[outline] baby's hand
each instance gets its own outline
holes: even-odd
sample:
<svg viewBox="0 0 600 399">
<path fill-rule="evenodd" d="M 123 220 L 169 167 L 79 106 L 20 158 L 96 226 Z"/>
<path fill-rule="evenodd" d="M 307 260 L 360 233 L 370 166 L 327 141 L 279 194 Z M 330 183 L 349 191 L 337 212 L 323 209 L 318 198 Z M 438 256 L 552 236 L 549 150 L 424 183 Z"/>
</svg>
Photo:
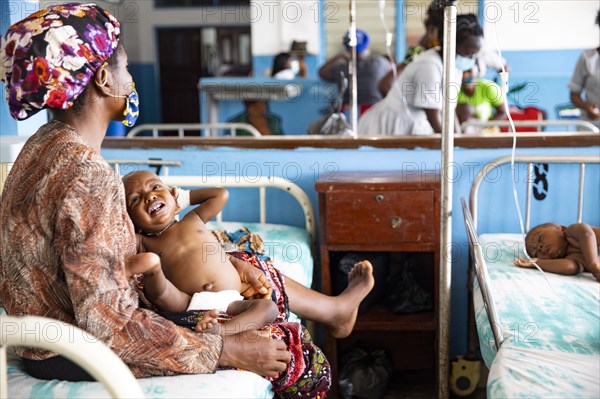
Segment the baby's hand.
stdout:
<svg viewBox="0 0 600 399">
<path fill-rule="evenodd" d="M 534 267 L 533 262 L 538 262 L 538 258 L 532 258 L 531 261 L 528 260 L 520 256 L 519 258 L 514 260 L 514 264 L 519 267 L 529 268 Z"/>
<path fill-rule="evenodd" d="M 220 326 L 218 323 L 218 318 L 219 312 L 216 308 L 212 310 L 209 310 L 204 312 L 197 324 L 195 328 L 197 332 L 211 333 L 216 334 L 220 334 Z"/>
</svg>

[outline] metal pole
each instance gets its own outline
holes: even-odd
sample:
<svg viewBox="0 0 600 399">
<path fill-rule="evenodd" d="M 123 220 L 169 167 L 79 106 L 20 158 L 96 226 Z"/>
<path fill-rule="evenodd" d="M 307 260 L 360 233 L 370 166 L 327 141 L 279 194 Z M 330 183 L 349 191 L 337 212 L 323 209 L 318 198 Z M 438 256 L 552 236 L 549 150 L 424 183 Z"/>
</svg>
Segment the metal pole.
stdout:
<svg viewBox="0 0 600 399">
<path fill-rule="evenodd" d="M 454 148 L 455 95 L 450 92 L 452 82 L 454 82 L 455 66 L 456 19 L 457 13 L 455 0 L 445 2 L 444 18 L 443 63 L 444 67 L 443 88 L 443 97 L 444 101 L 442 111 L 443 115 L 441 159 L 442 170 L 441 175 L 441 225 L 439 281 L 439 314 L 438 337 L 438 398 L 445 399 L 449 397 L 448 387 L 449 365 L 449 339 L 451 287 L 452 255 L 452 176 Z"/>
<path fill-rule="evenodd" d="M 351 51 L 351 58 L 349 64 L 349 81 L 350 121 L 353 136 L 356 137 L 357 133 L 358 110 L 357 103 L 357 55 L 356 48 L 357 44 L 356 27 L 356 4 L 355 0 L 350 0 L 350 9 L 349 16 L 350 20 L 349 31 L 349 44 Z"/>
</svg>

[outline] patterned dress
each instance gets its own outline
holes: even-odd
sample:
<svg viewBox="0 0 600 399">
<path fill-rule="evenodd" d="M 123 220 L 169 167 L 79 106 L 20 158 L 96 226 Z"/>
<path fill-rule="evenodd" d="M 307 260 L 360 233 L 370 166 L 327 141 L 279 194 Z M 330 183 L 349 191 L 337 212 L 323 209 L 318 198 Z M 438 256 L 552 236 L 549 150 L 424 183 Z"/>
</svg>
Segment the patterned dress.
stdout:
<svg viewBox="0 0 600 399">
<path fill-rule="evenodd" d="M 126 212 L 124 192 L 120 178 L 97 152 L 89 146 L 73 128 L 59 121 L 52 121 L 39 129 L 25 144 L 8 177 L 1 200 L 0 227 L 1 246 L 0 261 L 0 296 L 8 314 L 44 316 L 76 325 L 92 334 L 111 347 L 130 368 L 136 377 L 141 377 L 187 373 L 213 373 L 216 369 L 222 346 L 222 339 L 219 335 L 198 334 L 167 321 L 155 313 L 139 307 L 140 293 L 134 281 L 125 275 L 124 257 L 136 253 L 134 228 Z M 41 349 L 16 347 L 17 355 L 34 360 L 41 360 L 57 355 Z"/>
</svg>

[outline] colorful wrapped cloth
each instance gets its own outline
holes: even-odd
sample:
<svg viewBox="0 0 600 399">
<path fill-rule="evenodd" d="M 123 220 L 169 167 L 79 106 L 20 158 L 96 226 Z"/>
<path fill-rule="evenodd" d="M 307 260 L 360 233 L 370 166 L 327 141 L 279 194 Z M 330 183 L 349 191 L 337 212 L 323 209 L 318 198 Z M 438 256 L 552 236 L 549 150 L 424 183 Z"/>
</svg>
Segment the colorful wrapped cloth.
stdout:
<svg viewBox="0 0 600 399">
<path fill-rule="evenodd" d="M 278 398 L 324 398 L 331 387 L 331 371 L 329 363 L 322 351 L 313 342 L 310 333 L 299 323 L 288 322 L 289 308 L 283 277 L 264 253 L 261 236 L 252 233 L 247 229 L 241 229 L 232 233 L 222 231 L 212 231 L 221 242 L 231 242 L 244 251 L 229 253 L 261 270 L 266 276 L 273 290 L 272 300 L 277 304 L 279 312 L 275 321 L 264 329 L 269 330 L 272 339 L 283 340 L 286 344 L 291 355 L 291 360 L 286 370 L 275 377 L 269 379 Z M 160 312 L 164 317 L 180 325 L 194 329 L 204 313 L 198 311 L 175 313 Z M 226 318 L 232 316 L 220 313 L 219 318 Z"/>
<path fill-rule="evenodd" d="M 0 51 L 0 81 L 5 84 L 6 96 L 10 112 L 13 118 L 20 120 L 26 119 L 46 107 L 61 109 L 68 109 L 88 85 L 97 69 L 106 62 L 118 46 L 120 33 L 120 24 L 109 12 L 94 4 L 84 4 L 73 3 L 57 5 L 43 9 L 12 25 L 1 40 Z"/>
</svg>

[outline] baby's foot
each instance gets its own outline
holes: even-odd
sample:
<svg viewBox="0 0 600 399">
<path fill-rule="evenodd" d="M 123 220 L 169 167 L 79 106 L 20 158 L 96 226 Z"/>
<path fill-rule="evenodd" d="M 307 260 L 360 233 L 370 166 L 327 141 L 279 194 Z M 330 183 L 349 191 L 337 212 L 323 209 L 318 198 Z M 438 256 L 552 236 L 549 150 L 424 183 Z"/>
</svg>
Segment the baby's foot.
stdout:
<svg viewBox="0 0 600 399">
<path fill-rule="evenodd" d="M 216 308 L 212 310 L 209 310 L 204 312 L 204 313 L 197 322 L 195 330 L 198 332 L 213 333 L 219 333 L 215 330 L 218 328 L 218 318 L 219 312 Z"/>
<path fill-rule="evenodd" d="M 348 276 L 348 286 L 337 298 L 338 303 L 336 307 L 336 311 L 332 318 L 331 322 L 327 324 L 332 335 L 336 338 L 342 338 L 347 337 L 351 333 L 357 318 L 358 308 L 361 302 L 374 287 L 373 267 L 369 261 L 363 260 L 354 265 Z"/>
</svg>

